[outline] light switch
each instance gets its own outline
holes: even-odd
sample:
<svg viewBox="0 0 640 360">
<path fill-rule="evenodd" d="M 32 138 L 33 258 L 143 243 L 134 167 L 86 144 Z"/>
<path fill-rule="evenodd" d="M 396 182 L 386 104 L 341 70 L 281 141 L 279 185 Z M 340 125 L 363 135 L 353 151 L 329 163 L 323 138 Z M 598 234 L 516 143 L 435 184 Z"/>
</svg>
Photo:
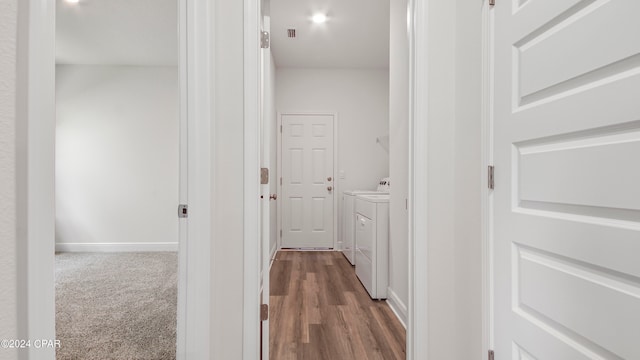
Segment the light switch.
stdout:
<svg viewBox="0 0 640 360">
<path fill-rule="evenodd" d="M 340 170 L 339 173 L 339 178 L 341 179 L 345 179 L 346 175 L 345 176 L 345 172 L 344 170 Z"/>
</svg>

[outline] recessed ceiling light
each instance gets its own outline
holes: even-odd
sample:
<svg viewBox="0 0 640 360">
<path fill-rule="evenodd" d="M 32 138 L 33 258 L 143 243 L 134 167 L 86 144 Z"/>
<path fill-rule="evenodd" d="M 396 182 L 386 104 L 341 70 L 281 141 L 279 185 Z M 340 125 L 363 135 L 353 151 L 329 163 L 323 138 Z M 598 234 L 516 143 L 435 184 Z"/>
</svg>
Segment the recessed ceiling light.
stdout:
<svg viewBox="0 0 640 360">
<path fill-rule="evenodd" d="M 71 3 L 77 3 L 80 1 L 78 0 L 66 0 L 66 2 Z"/>
<path fill-rule="evenodd" d="M 319 24 L 323 23 L 327 21 L 327 17 L 326 15 L 321 13 L 318 13 L 314 15 L 313 14 L 312 21 L 315 23 Z"/>
</svg>

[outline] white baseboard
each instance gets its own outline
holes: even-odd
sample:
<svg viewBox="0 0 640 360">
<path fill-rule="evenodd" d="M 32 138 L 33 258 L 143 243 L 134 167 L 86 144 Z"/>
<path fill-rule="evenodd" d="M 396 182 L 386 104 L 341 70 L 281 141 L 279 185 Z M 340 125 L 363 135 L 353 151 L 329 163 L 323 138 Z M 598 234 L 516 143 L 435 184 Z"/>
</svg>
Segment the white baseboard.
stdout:
<svg viewBox="0 0 640 360">
<path fill-rule="evenodd" d="M 398 295 L 394 292 L 392 288 L 389 287 L 387 290 L 387 302 L 389 306 L 401 323 L 406 330 L 407 327 L 407 307 L 400 299 Z"/>
<path fill-rule="evenodd" d="M 278 248 L 277 244 L 277 240 L 276 242 L 272 248 L 270 250 L 270 261 L 269 268 L 270 270 L 272 266 L 275 259 L 276 253 Z"/>
<path fill-rule="evenodd" d="M 55 251 L 60 252 L 178 252 L 178 242 L 164 242 L 162 243 L 57 243 L 55 246 Z"/>
<path fill-rule="evenodd" d="M 270 258 L 272 261 L 275 257 L 275 255 L 277 251 L 277 241 L 270 250 Z"/>
</svg>

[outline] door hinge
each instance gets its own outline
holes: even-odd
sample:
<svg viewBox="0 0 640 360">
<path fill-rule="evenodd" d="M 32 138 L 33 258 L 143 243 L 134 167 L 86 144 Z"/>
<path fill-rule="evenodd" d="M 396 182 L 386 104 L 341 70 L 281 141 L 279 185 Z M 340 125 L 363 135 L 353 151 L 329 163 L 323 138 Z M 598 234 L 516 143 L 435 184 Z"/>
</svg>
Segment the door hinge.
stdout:
<svg viewBox="0 0 640 360">
<path fill-rule="evenodd" d="M 267 168 L 261 168 L 260 175 L 260 183 L 263 184 L 268 184 L 269 182 L 269 169 Z"/>
<path fill-rule="evenodd" d="M 188 205 L 184 204 L 180 204 L 178 208 L 178 217 L 181 218 L 187 218 L 188 216 Z"/>
<path fill-rule="evenodd" d="M 260 44 L 262 49 L 265 49 L 270 47 L 270 36 L 269 32 L 265 31 L 261 31 L 261 39 Z"/>
<path fill-rule="evenodd" d="M 284 231 L 280 230 L 280 236 L 282 239 L 283 232 Z"/>
<path fill-rule="evenodd" d="M 261 321 L 265 321 L 268 320 L 269 316 L 269 308 L 268 304 L 261 304 L 260 309 L 260 317 Z"/>
<path fill-rule="evenodd" d="M 280 133 L 284 132 L 283 131 L 283 127 L 284 126 L 280 125 Z"/>
<path fill-rule="evenodd" d="M 490 189 L 494 189 L 494 167 L 493 165 L 489 165 L 488 168 L 488 188 Z"/>
<path fill-rule="evenodd" d="M 489 350 L 488 353 L 488 360 L 494 360 L 494 352 L 493 350 Z"/>
<path fill-rule="evenodd" d="M 283 180 L 282 182 L 282 177 L 280 177 L 280 184 L 282 187 Z"/>
<path fill-rule="evenodd" d="M 489 4 L 490 6 L 494 6 L 495 4 L 495 0 L 489 0 Z"/>
</svg>

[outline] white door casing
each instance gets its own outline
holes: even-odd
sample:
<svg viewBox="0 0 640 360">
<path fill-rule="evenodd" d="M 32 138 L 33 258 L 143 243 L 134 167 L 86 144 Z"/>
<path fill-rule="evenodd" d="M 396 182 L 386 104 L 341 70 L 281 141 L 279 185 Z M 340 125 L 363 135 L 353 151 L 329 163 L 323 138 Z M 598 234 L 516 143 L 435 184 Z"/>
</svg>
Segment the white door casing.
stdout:
<svg viewBox="0 0 640 360">
<path fill-rule="evenodd" d="M 243 37 L 243 51 L 244 55 L 243 68 L 243 99 L 245 110 L 243 116 L 244 140 L 243 167 L 243 176 L 244 196 L 242 205 L 243 213 L 243 252 L 245 264 L 254 264 L 252 271 L 245 271 L 243 275 L 243 349 L 242 358 L 246 360 L 252 360 L 260 358 L 261 354 L 260 341 L 261 330 L 260 309 L 262 298 L 260 291 L 262 282 L 262 254 L 260 250 L 262 246 L 261 218 L 262 208 L 260 198 L 263 189 L 260 183 L 261 151 L 261 119 L 262 115 L 261 96 L 261 52 L 260 43 L 261 17 L 261 1 L 251 0 L 243 0 L 244 9 L 243 14 L 246 27 Z"/>
<path fill-rule="evenodd" d="M 282 135 L 281 148 L 282 179 L 281 196 L 282 215 L 281 219 L 282 239 L 282 247 L 291 248 L 334 248 L 334 197 L 335 192 L 334 169 L 334 114 L 281 114 Z"/>
<path fill-rule="evenodd" d="M 637 20 L 640 4 L 637 0 L 539 0 L 535 1 L 503 1 L 494 7 L 495 51 L 495 116 L 494 269 L 495 359 L 640 359 L 640 261 L 640 165 L 640 107 L 637 102 L 640 88 L 640 24 Z"/>
</svg>

